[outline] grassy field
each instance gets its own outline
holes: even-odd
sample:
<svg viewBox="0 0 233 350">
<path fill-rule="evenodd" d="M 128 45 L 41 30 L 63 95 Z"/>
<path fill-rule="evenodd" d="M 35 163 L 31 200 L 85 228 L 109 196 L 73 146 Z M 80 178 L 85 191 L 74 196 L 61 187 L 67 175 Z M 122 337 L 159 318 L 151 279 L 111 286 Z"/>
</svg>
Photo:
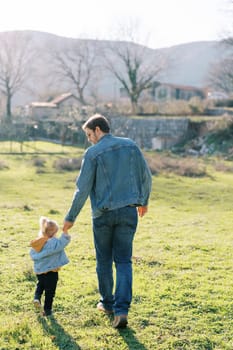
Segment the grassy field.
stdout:
<svg viewBox="0 0 233 350">
<path fill-rule="evenodd" d="M 207 176 L 200 178 L 191 178 L 172 175 L 158 175 L 153 178 L 153 190 L 148 214 L 139 223 L 134 245 L 133 263 L 134 273 L 134 294 L 132 306 L 129 315 L 129 327 L 121 331 L 111 328 L 111 319 L 97 311 L 96 306 L 99 298 L 95 270 L 95 255 L 93 245 L 89 202 L 87 202 L 71 231 L 72 241 L 66 250 L 71 262 L 61 270 L 54 306 L 54 319 L 45 319 L 35 312 L 32 301 L 36 281 L 29 255 L 29 242 L 38 234 L 38 220 L 41 215 L 46 215 L 58 221 L 60 225 L 70 204 L 74 189 L 77 172 L 59 172 L 52 167 L 54 160 L 67 156 L 67 154 L 41 155 L 45 162 L 44 167 L 39 171 L 32 159 L 36 157 L 32 154 L 0 155 L 1 168 L 0 173 L 0 222 L 0 350 L 127 350 L 184 350 L 233 350 L 233 344 L 233 173 L 218 172 L 209 167 Z M 42 143 L 36 146 L 42 151 L 61 152 L 61 147 Z M 83 149 L 63 148 L 62 152 L 73 152 L 69 156 L 81 156 Z M 9 146 L 5 144 L 0 145 L 0 151 Z"/>
</svg>

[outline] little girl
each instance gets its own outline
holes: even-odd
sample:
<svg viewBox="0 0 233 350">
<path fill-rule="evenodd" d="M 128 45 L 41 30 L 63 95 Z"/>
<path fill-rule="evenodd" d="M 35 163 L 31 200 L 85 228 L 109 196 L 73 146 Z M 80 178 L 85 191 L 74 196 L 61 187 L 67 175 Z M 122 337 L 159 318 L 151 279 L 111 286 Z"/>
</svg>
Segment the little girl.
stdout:
<svg viewBox="0 0 233 350">
<path fill-rule="evenodd" d="M 52 308 L 53 300 L 55 295 L 58 278 L 58 271 L 61 267 L 69 262 L 64 249 L 69 243 L 71 238 L 68 234 L 62 233 L 60 237 L 56 238 L 55 236 L 59 228 L 56 222 L 47 218 L 47 217 L 42 216 L 39 221 L 40 227 L 39 236 L 30 242 L 31 249 L 30 250 L 30 255 L 34 263 L 34 271 L 36 274 L 38 280 L 34 296 L 34 306 L 41 309 L 41 297 L 44 291 L 45 292 L 44 309 L 43 316 L 49 316 L 52 314 Z"/>
</svg>

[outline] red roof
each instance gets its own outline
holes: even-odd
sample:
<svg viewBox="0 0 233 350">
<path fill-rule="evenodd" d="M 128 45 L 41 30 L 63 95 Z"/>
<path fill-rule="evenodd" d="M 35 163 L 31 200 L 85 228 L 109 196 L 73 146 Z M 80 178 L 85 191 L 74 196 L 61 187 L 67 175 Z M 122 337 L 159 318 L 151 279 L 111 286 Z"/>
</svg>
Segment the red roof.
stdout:
<svg viewBox="0 0 233 350">
<path fill-rule="evenodd" d="M 62 102 L 68 98 L 74 95 L 71 93 L 65 93 L 63 94 L 62 94 L 56 97 L 51 101 L 49 102 L 53 104 L 58 104 Z"/>
</svg>

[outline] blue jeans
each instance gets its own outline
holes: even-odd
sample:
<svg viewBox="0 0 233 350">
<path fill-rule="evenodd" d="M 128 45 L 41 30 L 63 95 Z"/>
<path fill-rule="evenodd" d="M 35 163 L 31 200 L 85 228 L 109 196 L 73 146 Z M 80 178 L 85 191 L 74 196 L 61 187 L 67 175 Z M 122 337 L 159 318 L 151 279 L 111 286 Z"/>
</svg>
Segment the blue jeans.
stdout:
<svg viewBox="0 0 233 350">
<path fill-rule="evenodd" d="M 107 310 L 113 310 L 115 315 L 127 314 L 132 300 L 132 249 L 134 236 L 137 226 L 138 219 L 136 207 L 125 207 L 118 209 L 104 212 L 101 216 L 93 219 L 94 242 L 96 251 L 96 269 L 98 280 L 99 291 L 101 296 L 101 301 Z M 113 278 L 113 262 L 115 263 L 116 273 L 115 292 L 113 296 L 113 287 L 114 283 Z"/>
</svg>

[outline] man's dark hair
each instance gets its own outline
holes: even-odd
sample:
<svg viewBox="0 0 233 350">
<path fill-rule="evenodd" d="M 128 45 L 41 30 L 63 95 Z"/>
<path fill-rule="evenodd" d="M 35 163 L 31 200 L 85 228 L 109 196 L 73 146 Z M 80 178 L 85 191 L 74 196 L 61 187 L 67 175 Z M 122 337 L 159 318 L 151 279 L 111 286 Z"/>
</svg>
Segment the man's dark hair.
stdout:
<svg viewBox="0 0 233 350">
<path fill-rule="evenodd" d="M 96 127 L 98 126 L 102 132 L 107 133 L 109 133 L 110 130 L 110 126 L 108 121 L 105 117 L 100 114 L 96 114 L 92 116 L 83 124 L 82 128 L 84 131 L 87 127 L 88 128 L 92 130 L 95 131 Z"/>
</svg>

